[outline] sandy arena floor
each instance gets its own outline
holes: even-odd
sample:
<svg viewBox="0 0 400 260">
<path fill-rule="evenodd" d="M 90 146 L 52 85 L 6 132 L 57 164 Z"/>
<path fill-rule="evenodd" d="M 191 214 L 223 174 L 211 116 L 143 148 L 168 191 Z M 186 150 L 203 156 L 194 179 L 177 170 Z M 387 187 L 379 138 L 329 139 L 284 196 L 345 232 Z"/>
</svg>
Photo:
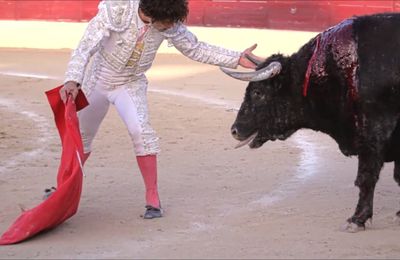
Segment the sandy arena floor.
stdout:
<svg viewBox="0 0 400 260">
<path fill-rule="evenodd" d="M 272 142 L 255 151 L 245 147 L 237 150 L 233 149 L 235 142 L 229 130 L 244 94 L 246 84 L 229 78 L 214 67 L 196 63 L 176 54 L 160 54 L 149 74 L 149 98 L 152 123 L 161 138 L 162 152 L 159 157 L 159 186 L 166 217 L 154 220 L 143 220 L 140 216 L 144 211 L 144 187 L 127 132 L 113 107 L 109 112 L 94 143 L 94 151 L 85 168 L 84 189 L 78 213 L 56 229 L 17 245 L 0 247 L 0 259 L 35 258 L 39 259 L 170 258 L 362 258 L 400 258 L 400 226 L 394 222 L 395 212 L 399 210 L 400 189 L 392 178 L 393 164 L 385 165 L 376 191 L 374 225 L 366 231 L 353 234 L 345 233 L 340 230 L 346 218 L 352 215 L 358 196 L 358 190 L 353 184 L 356 175 L 357 159 L 344 157 L 333 140 L 323 134 L 305 130 L 297 133 L 285 142 Z M 20 213 L 19 204 L 29 208 L 40 203 L 44 188 L 55 185 L 56 174 L 60 156 L 60 145 L 50 109 L 43 92 L 60 84 L 69 56 L 69 51 L 0 49 L 0 189 L 2 193 L 0 204 L 0 233 L 4 231 Z"/>
</svg>

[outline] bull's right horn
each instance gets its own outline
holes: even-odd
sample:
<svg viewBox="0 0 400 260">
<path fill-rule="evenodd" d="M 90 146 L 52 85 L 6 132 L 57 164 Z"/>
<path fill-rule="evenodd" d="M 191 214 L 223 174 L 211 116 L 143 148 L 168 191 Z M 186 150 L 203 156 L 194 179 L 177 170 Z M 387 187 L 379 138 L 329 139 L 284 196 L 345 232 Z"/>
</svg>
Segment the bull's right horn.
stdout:
<svg viewBox="0 0 400 260">
<path fill-rule="evenodd" d="M 282 66 L 280 62 L 275 61 L 273 62 L 272 62 L 266 67 L 256 71 L 250 72 L 239 72 L 230 70 L 226 68 L 220 67 L 220 68 L 223 72 L 229 76 L 239 80 L 246 81 L 259 81 L 267 79 L 273 77 L 281 72 Z"/>
</svg>

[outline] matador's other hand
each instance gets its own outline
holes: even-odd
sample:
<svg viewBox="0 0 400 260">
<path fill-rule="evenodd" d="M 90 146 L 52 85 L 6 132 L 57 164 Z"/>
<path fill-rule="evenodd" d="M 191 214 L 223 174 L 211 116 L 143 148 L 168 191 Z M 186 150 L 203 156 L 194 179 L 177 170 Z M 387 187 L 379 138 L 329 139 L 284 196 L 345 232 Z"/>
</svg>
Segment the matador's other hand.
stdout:
<svg viewBox="0 0 400 260">
<path fill-rule="evenodd" d="M 76 97 L 80 88 L 78 83 L 71 81 L 69 81 L 64 84 L 64 85 L 60 90 L 60 95 L 63 102 L 66 103 L 66 102 L 68 95 L 71 95 L 74 101 Z"/>
<path fill-rule="evenodd" d="M 245 68 L 255 69 L 256 68 L 258 64 L 262 63 L 265 59 L 257 56 L 252 53 L 252 52 L 257 46 L 257 44 L 254 44 L 254 45 L 248 48 L 243 51 L 239 60 L 239 65 Z"/>
</svg>

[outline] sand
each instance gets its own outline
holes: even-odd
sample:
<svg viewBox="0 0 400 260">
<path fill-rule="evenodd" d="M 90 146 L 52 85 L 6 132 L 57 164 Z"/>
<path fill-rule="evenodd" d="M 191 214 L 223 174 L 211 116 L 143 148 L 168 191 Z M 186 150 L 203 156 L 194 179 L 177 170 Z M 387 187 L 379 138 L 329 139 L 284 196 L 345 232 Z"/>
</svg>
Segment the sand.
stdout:
<svg viewBox="0 0 400 260">
<path fill-rule="evenodd" d="M 220 72 L 218 68 L 196 63 L 178 54 L 159 54 L 149 75 L 149 98 L 151 121 L 160 136 L 162 151 L 159 157 L 159 186 L 165 217 L 153 220 L 145 220 L 140 217 L 144 212 L 144 185 L 138 170 L 128 134 L 115 109 L 111 108 L 95 140 L 93 154 L 86 165 L 83 192 L 78 213 L 59 227 L 20 244 L 0 247 L 0 259 L 47 259 L 186 258 L 238 258 L 242 259 L 265 258 L 400 258 L 400 225 L 394 221 L 395 212 L 399 210 L 400 189 L 393 179 L 393 164 L 387 164 L 382 172 L 375 195 L 375 213 L 372 226 L 365 231 L 352 234 L 340 231 L 346 219 L 353 214 L 359 191 L 353 184 L 356 175 L 357 158 L 347 158 L 339 152 L 337 144 L 326 135 L 306 130 L 299 131 L 286 141 L 269 142 L 256 151 L 248 148 L 234 149 L 236 142 L 230 135 L 230 129 L 243 96 L 246 84 L 229 78 Z M 69 56 L 69 50 L 0 49 L 0 189 L 2 193 L 0 204 L 0 232 L 4 232 L 20 213 L 20 206 L 30 208 L 40 203 L 44 189 L 55 185 L 61 149 L 51 112 L 43 92 L 60 84 Z"/>
</svg>

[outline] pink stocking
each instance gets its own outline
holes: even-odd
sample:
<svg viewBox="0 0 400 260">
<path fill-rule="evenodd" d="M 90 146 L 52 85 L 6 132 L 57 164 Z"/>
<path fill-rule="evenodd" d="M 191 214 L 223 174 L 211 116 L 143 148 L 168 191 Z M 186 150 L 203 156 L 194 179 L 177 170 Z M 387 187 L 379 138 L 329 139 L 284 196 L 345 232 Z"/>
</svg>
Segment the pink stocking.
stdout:
<svg viewBox="0 0 400 260">
<path fill-rule="evenodd" d="M 159 200 L 157 184 L 157 155 L 147 155 L 145 156 L 137 156 L 136 158 L 145 184 L 146 190 L 146 204 L 152 206 L 156 208 L 160 208 L 160 204 Z"/>
</svg>

